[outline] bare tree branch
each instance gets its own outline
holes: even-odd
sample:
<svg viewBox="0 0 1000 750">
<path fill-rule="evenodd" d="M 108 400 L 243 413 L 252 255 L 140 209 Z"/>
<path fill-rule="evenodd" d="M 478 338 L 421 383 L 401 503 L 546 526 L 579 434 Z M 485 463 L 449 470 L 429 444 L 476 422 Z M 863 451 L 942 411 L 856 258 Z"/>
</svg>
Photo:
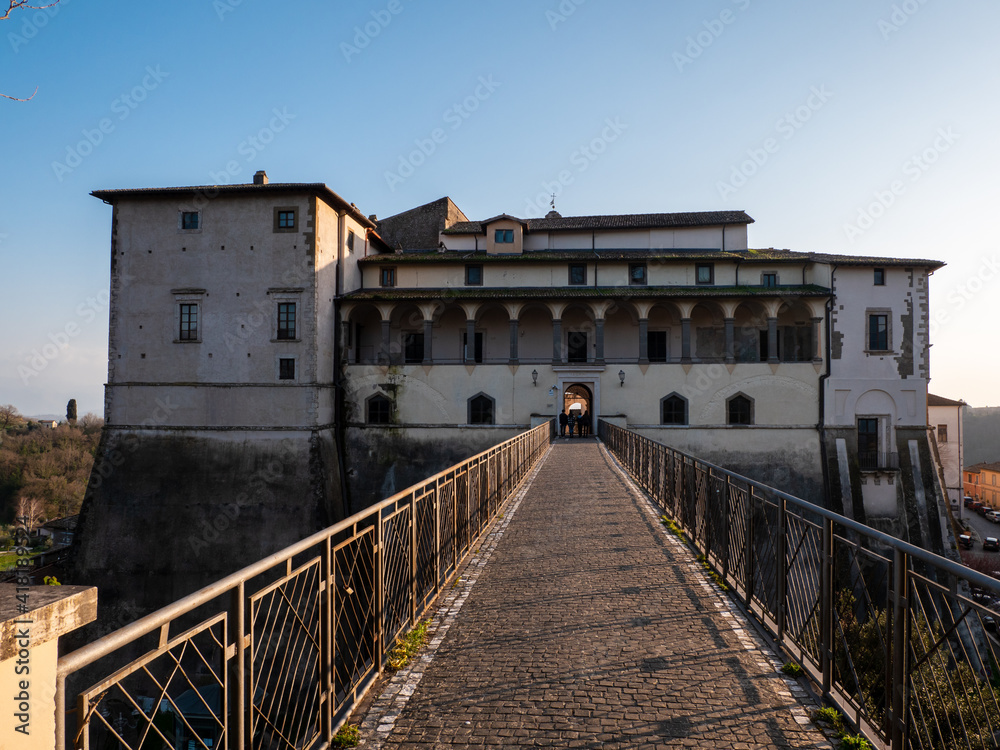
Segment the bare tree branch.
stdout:
<svg viewBox="0 0 1000 750">
<path fill-rule="evenodd" d="M 25 102 L 29 101 L 33 99 L 38 90 L 37 85 L 36 88 L 32 95 L 27 98 L 19 98 L 0 93 L 0 97 L 5 98 L 12 100 L 21 102 Z"/>
<path fill-rule="evenodd" d="M 8 0 L 9 6 L 7 10 L 0 16 L 0 21 L 9 19 L 11 13 L 16 10 L 24 8 L 28 9 L 41 10 L 53 7 L 58 4 L 61 0 L 56 0 L 53 2 L 43 5 L 30 5 L 27 0 Z M 38 89 L 37 85 L 32 95 L 27 98 L 20 98 L 0 93 L 0 98 L 4 98 L 15 101 L 23 102 L 31 101 L 37 93 Z"/>
<path fill-rule="evenodd" d="M 35 497 L 21 495 L 18 499 L 15 511 L 18 525 L 22 525 L 28 529 L 29 533 L 33 531 L 44 519 L 44 505 L 41 500 Z"/>
<path fill-rule="evenodd" d="M 7 20 L 11 13 L 15 10 L 22 8 L 34 9 L 39 10 L 55 6 L 60 2 L 60 0 L 41 6 L 37 6 L 28 4 L 27 0 L 9 0 L 9 8 L 0 16 L 0 20 Z"/>
</svg>

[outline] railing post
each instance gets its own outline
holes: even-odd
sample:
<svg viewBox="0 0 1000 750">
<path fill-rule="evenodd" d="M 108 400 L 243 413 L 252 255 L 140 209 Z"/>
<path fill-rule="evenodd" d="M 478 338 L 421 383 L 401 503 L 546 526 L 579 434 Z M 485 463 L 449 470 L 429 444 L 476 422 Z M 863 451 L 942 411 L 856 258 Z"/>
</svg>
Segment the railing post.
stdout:
<svg viewBox="0 0 1000 750">
<path fill-rule="evenodd" d="M 418 552 L 418 523 L 417 490 L 410 494 L 410 568 L 411 580 L 410 584 L 411 594 L 411 627 L 415 627 L 417 622 L 417 614 L 418 608 L 417 604 Z"/>
<path fill-rule="evenodd" d="M 328 537 L 323 543 L 321 553 L 321 566 L 323 578 L 320 600 L 320 649 L 322 676 L 321 694 L 324 701 L 324 709 L 321 715 L 322 735 L 328 743 L 333 739 L 333 715 L 335 710 L 334 667 L 334 633 L 333 620 L 334 580 L 331 549 L 332 540 Z"/>
<path fill-rule="evenodd" d="M 377 513 L 376 519 L 375 542 L 376 548 L 373 561 L 374 565 L 373 571 L 375 588 L 374 639 L 379 674 L 383 674 L 383 657 L 386 652 L 385 637 L 383 623 L 384 598 L 385 558 L 385 541 L 383 513 L 381 509 Z"/>
<path fill-rule="evenodd" d="M 722 576 L 724 581 L 728 581 L 731 552 L 733 546 L 730 534 L 731 530 L 730 515 L 731 510 L 730 506 L 731 500 L 731 477 L 727 474 L 725 477 L 725 483 L 723 489 L 724 496 L 723 501 L 723 537 L 725 540 L 725 554 L 723 555 Z"/>
<path fill-rule="evenodd" d="M 891 653 L 892 692 L 889 733 L 891 750 L 904 750 L 908 742 L 909 719 L 907 710 L 908 698 L 907 662 L 909 637 L 908 576 L 908 558 L 904 551 L 896 547 L 894 551 L 894 567 L 892 599 L 893 605 L 893 639 Z"/>
<path fill-rule="evenodd" d="M 246 746 L 246 719 L 251 707 L 246 702 L 247 693 L 246 688 L 247 671 L 246 656 L 246 631 L 244 597 L 245 590 L 242 582 L 231 590 L 230 599 L 229 618 L 233 632 L 232 636 L 236 651 L 230 661 L 229 677 L 231 682 L 229 694 L 227 733 L 231 750 L 243 750 Z"/>
<path fill-rule="evenodd" d="M 822 690 L 824 695 L 829 695 L 832 689 L 834 662 L 834 634 L 835 626 L 834 609 L 835 605 L 833 592 L 834 580 L 833 521 L 829 518 L 823 518 L 822 548 L 820 558 L 821 571 L 820 580 L 820 631 L 818 641 L 818 646 L 822 678 Z"/>
<path fill-rule="evenodd" d="M 745 571 L 744 587 L 745 591 L 745 606 L 750 609 L 752 603 L 755 571 L 754 566 L 754 545 L 755 525 L 754 488 L 751 484 L 747 489 L 746 525 L 746 534 L 744 551 Z"/>
<path fill-rule="evenodd" d="M 779 565 L 778 578 L 778 589 L 777 594 L 778 598 L 777 615 L 777 640 L 780 645 L 783 641 L 786 621 L 786 604 L 788 571 L 787 538 L 787 506 L 786 499 L 778 496 L 778 561 Z"/>
</svg>

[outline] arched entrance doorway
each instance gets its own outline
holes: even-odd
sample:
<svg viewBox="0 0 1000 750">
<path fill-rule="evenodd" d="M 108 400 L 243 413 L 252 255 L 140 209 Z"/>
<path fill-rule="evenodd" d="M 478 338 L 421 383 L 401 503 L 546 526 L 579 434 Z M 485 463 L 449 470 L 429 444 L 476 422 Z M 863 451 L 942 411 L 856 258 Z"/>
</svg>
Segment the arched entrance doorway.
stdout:
<svg viewBox="0 0 1000 750">
<path fill-rule="evenodd" d="M 585 414 L 590 418 L 589 420 L 592 425 L 593 419 L 593 394 L 589 387 L 580 383 L 575 383 L 566 387 L 564 391 L 563 398 L 564 402 L 563 406 L 567 415 L 574 415 L 578 417 Z"/>
</svg>

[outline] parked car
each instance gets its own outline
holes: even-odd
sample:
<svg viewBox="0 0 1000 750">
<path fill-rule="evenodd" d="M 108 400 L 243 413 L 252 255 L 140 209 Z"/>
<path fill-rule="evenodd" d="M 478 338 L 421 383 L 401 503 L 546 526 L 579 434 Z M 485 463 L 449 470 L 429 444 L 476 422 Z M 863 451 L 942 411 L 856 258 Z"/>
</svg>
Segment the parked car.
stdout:
<svg viewBox="0 0 1000 750">
<path fill-rule="evenodd" d="M 965 496 L 964 499 L 964 505 L 967 509 L 974 502 L 973 498 L 969 496 Z"/>
<path fill-rule="evenodd" d="M 1000 511 L 996 510 L 987 511 L 986 518 L 994 523 L 1000 523 Z"/>
<path fill-rule="evenodd" d="M 981 504 L 980 503 L 978 508 L 976 508 L 976 512 L 982 516 L 986 518 L 987 514 L 993 509 L 988 506 Z"/>
<path fill-rule="evenodd" d="M 982 623 L 985 630 L 990 631 L 997 631 L 997 624 L 995 618 L 988 615 L 982 616 Z"/>
<path fill-rule="evenodd" d="M 973 549 L 973 540 L 970 534 L 961 534 L 958 538 L 959 545 L 965 549 Z"/>
<path fill-rule="evenodd" d="M 982 547 L 984 551 L 1000 551 L 1000 541 L 995 537 L 987 537 L 983 540 Z"/>
</svg>

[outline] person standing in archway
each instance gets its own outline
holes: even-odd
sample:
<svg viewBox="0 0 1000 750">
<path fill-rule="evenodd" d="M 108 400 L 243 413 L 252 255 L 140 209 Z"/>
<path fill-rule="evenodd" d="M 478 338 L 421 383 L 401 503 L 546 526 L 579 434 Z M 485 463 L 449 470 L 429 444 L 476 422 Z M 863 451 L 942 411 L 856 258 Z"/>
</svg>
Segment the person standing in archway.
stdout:
<svg viewBox="0 0 1000 750">
<path fill-rule="evenodd" d="M 559 414 L 560 436 L 565 438 L 567 429 L 568 419 L 565 409 Z"/>
<path fill-rule="evenodd" d="M 581 437 L 585 437 L 589 436 L 591 429 L 591 419 L 589 413 L 584 409 L 579 418 L 579 432 Z"/>
<path fill-rule="evenodd" d="M 577 418 L 574 412 L 571 409 L 568 419 L 569 433 L 569 437 L 572 438 L 574 434 L 574 430 L 577 424 Z"/>
</svg>

